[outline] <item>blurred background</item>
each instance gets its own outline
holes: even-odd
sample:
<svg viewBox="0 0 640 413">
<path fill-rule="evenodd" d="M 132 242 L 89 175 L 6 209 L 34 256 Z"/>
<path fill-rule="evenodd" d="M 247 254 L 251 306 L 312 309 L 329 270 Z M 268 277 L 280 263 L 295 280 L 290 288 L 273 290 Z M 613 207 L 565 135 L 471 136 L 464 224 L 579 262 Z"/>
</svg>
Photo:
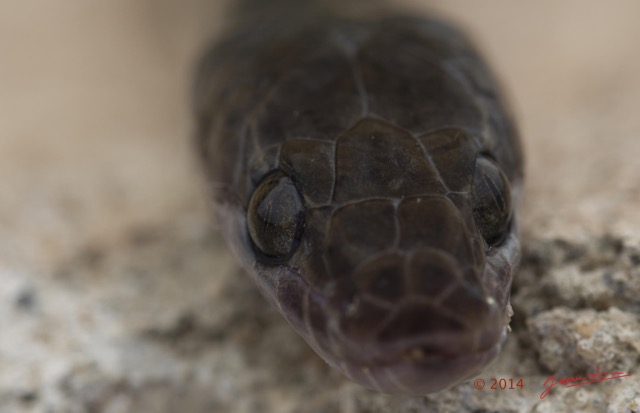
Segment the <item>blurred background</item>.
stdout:
<svg viewBox="0 0 640 413">
<path fill-rule="evenodd" d="M 418 402 L 372 394 L 345 382 L 321 364 L 274 312 L 261 313 L 262 302 L 248 278 L 239 274 L 214 230 L 191 145 L 190 90 L 193 65 L 201 49 L 218 34 L 230 5 L 229 1 L 113 0 L 101 3 L 72 0 L 45 2 L 0 0 L 0 343 L 0 412 L 47 412 L 364 411 L 378 411 L 375 406 L 395 406 L 396 411 L 414 411 L 445 399 Z M 620 237 L 640 234 L 640 48 L 640 2 L 629 0 L 602 1 L 592 0 L 513 2 L 507 0 L 467 1 L 405 1 L 397 5 L 422 12 L 433 12 L 455 22 L 471 34 L 502 81 L 516 113 L 525 144 L 527 162 L 526 193 L 521 212 L 524 241 L 559 238 L 582 243 L 609 233 Z M 531 406 L 538 391 L 517 397 L 523 405 Z"/>
</svg>

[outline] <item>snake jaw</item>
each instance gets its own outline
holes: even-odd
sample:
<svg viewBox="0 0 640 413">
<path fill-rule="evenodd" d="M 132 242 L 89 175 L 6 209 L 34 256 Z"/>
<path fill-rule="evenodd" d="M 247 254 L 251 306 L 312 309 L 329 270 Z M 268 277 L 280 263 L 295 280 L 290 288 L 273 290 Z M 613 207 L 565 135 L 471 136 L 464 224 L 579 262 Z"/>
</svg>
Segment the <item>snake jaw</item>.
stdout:
<svg viewBox="0 0 640 413">
<path fill-rule="evenodd" d="M 477 374 L 496 358 L 506 338 L 507 330 L 503 315 L 494 304 L 492 314 L 485 323 L 465 328 L 461 331 L 441 331 L 408 340 L 401 340 L 391 343 L 383 343 L 373 340 L 368 343 L 352 343 L 344 344 L 348 339 L 342 338 L 341 345 L 350 347 L 350 350 L 341 349 L 342 353 L 338 357 L 343 363 L 337 363 L 345 375 L 364 386 L 388 393 L 403 393 L 415 395 L 422 395 L 443 390 L 463 381 Z"/>
<path fill-rule="evenodd" d="M 448 357 L 435 357 L 428 355 L 420 348 L 410 349 L 383 364 L 376 364 L 350 365 L 342 372 L 350 379 L 366 387 L 389 394 L 407 394 L 417 396 L 433 393 L 448 389 L 473 377 L 478 374 L 497 357 L 506 339 L 506 328 L 503 332 L 497 342 L 490 348 L 480 352 Z"/>
<path fill-rule="evenodd" d="M 395 339 L 383 341 L 384 328 L 378 327 L 374 338 L 364 331 L 360 337 L 344 329 L 344 318 L 357 317 L 361 311 L 368 311 L 368 299 L 362 299 L 359 295 L 345 301 L 338 283 L 323 291 L 315 290 L 300 277 L 299 269 L 288 268 L 278 284 L 276 300 L 282 313 L 313 349 L 328 363 L 351 379 L 366 387 L 387 393 L 398 393 L 422 395 L 443 390 L 474 376 L 496 358 L 506 338 L 507 332 L 508 306 L 502 311 L 497 300 L 492 297 L 477 300 L 485 307 L 485 316 L 477 320 L 476 324 L 463 323 L 452 325 L 450 330 L 442 329 L 416 335 L 412 339 L 402 335 Z M 419 319 L 433 319 L 435 312 L 424 312 L 425 304 L 417 301 L 413 307 L 409 304 L 405 313 L 397 311 L 381 324 L 392 329 L 402 325 L 404 320 Z"/>
</svg>

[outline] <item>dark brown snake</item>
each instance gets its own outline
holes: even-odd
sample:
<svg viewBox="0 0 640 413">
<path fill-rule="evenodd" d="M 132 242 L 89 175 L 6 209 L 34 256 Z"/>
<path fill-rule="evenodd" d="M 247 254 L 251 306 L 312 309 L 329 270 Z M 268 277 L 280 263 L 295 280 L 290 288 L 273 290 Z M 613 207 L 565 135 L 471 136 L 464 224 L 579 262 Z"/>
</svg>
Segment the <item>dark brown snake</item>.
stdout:
<svg viewBox="0 0 640 413">
<path fill-rule="evenodd" d="M 521 254 L 513 210 L 520 192 L 523 173 L 522 146 L 493 77 L 466 37 L 442 21 L 390 14 L 360 19 L 331 12 L 323 3 L 279 0 L 241 18 L 201 60 L 195 86 L 198 150 L 209 180 L 218 221 L 234 254 L 293 327 L 323 359 L 357 383 L 385 392 L 421 395 L 445 389 L 475 375 L 497 356 L 504 342 L 511 313 L 509 288 Z"/>
</svg>

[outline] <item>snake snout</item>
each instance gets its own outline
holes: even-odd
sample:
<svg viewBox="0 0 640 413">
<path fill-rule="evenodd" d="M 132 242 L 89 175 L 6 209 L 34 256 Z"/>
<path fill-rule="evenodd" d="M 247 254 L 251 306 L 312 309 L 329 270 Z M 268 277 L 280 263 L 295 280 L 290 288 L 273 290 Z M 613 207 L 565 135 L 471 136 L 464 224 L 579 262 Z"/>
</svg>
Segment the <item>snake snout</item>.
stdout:
<svg viewBox="0 0 640 413">
<path fill-rule="evenodd" d="M 352 277 L 356 282 L 354 293 L 342 307 L 342 312 L 339 317 L 339 332 L 354 352 L 354 356 L 371 363 L 384 362 L 391 358 L 402 358 L 408 361 L 421 362 L 440 361 L 487 350 L 495 345 L 502 333 L 503 315 L 494 299 L 488 297 L 478 282 L 477 270 L 462 267 L 446 252 L 426 248 L 410 254 L 392 253 L 382 254 L 359 268 Z"/>
<path fill-rule="evenodd" d="M 368 291 L 361 291 L 340 316 L 339 331 L 334 336 L 334 343 L 340 342 L 341 359 L 347 361 L 343 368 L 346 375 L 366 386 L 390 393 L 406 393 L 419 395 L 447 388 L 477 373 L 495 358 L 505 338 L 504 320 L 503 315 L 494 301 L 486 298 L 480 289 L 467 285 L 456 266 L 448 266 L 443 262 L 437 263 L 438 252 L 425 251 L 403 261 L 396 256 L 388 256 L 372 263 L 370 269 L 378 267 L 377 271 L 391 273 L 389 263 L 395 260 L 404 266 L 394 268 L 401 278 L 411 278 L 412 270 L 418 271 L 426 269 L 416 264 L 428 260 L 432 263 L 430 276 L 443 280 L 439 294 L 431 285 L 432 294 L 428 295 L 423 286 L 411 285 L 393 309 L 386 307 Z"/>
<path fill-rule="evenodd" d="M 406 393 L 419 395 L 447 388 L 477 373 L 495 358 L 505 339 L 504 318 L 496 303 L 483 297 L 480 291 L 453 282 L 436 297 L 421 295 L 416 288 L 400 302 L 398 309 L 386 312 L 372 301 L 367 294 L 362 294 L 347 311 L 340 325 L 343 336 L 344 354 L 343 360 L 350 360 L 345 373 L 353 379 L 370 387 L 392 393 Z M 449 278 L 455 279 L 457 275 L 449 274 Z"/>
<path fill-rule="evenodd" d="M 474 235 L 469 211 L 461 201 L 457 206 L 446 196 L 429 195 L 406 198 L 393 205 L 390 201 L 369 201 L 366 209 L 356 214 L 355 208 L 345 207 L 333 216 L 341 221 L 340 232 L 331 232 L 325 257 L 330 268 L 339 268 L 342 275 L 335 284 L 336 295 L 328 297 L 333 309 L 332 340 L 341 359 L 348 362 L 345 373 L 358 382 L 388 392 L 421 394 L 449 387 L 479 370 L 494 358 L 505 336 L 505 318 L 501 304 L 484 285 L 486 258 L 484 248 Z M 357 233 L 356 224 L 370 236 L 357 238 L 345 236 Z M 369 210 L 378 212 L 376 220 L 368 220 Z M 418 222 L 422 225 L 405 226 L 405 222 Z"/>
</svg>

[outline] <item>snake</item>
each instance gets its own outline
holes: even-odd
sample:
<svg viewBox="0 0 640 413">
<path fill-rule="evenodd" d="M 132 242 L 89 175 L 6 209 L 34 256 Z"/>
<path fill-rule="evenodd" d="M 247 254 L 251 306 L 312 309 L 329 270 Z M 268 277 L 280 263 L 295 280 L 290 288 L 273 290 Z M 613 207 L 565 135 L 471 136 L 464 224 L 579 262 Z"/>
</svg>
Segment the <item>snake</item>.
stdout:
<svg viewBox="0 0 640 413">
<path fill-rule="evenodd" d="M 364 13 L 364 2 L 350 11 L 326 1 L 277 0 L 258 2 L 247 0 L 224 33 L 203 53 L 196 66 L 193 99 L 195 147 L 217 223 L 234 256 L 271 303 L 324 361 L 356 383 L 379 392 L 420 396 L 445 390 L 477 375 L 496 359 L 506 340 L 511 316 L 510 289 L 521 255 L 515 212 L 523 185 L 523 151 L 517 128 L 498 82 L 468 36 L 445 20 L 402 12 Z"/>
</svg>

